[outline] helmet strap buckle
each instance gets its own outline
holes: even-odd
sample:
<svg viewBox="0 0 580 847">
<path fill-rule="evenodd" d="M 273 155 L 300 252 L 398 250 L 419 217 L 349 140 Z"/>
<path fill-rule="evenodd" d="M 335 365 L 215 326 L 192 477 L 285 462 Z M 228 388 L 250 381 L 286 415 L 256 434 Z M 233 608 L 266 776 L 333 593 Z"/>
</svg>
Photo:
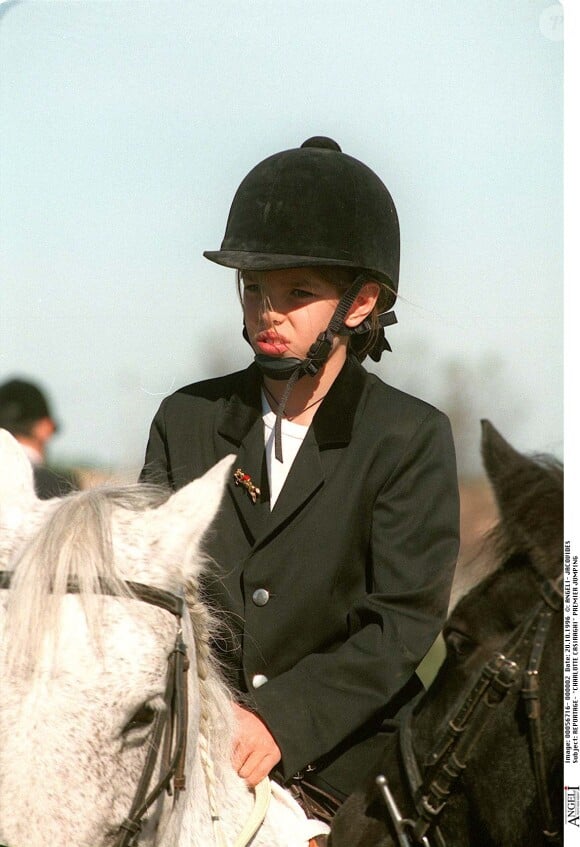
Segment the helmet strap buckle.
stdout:
<svg viewBox="0 0 580 847">
<path fill-rule="evenodd" d="M 301 365 L 303 373 L 313 376 L 317 373 L 328 358 L 332 348 L 334 334 L 328 329 L 320 333 L 315 341 L 308 350 L 307 356 Z"/>
</svg>

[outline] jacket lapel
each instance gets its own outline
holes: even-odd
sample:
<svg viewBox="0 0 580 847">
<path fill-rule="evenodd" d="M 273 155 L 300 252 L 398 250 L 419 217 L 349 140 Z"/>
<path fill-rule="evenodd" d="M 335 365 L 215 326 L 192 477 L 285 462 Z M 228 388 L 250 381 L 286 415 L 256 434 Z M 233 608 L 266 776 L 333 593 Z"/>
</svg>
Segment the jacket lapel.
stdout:
<svg viewBox="0 0 580 847">
<path fill-rule="evenodd" d="M 273 509 L 270 514 L 262 536 L 257 539 L 257 544 L 262 544 L 292 518 L 295 513 L 305 507 L 315 492 L 323 485 L 324 475 L 318 445 L 311 426 L 293 463 L 287 478 Z"/>
<path fill-rule="evenodd" d="M 328 450 L 329 455 L 324 455 L 328 448 L 345 446 L 350 441 L 355 415 L 364 386 L 366 373 L 355 360 L 349 359 L 333 384 L 324 403 L 318 411 L 299 451 L 273 510 L 269 507 L 269 492 L 264 447 L 264 435 L 261 406 L 261 374 L 254 365 L 244 371 L 218 422 L 218 432 L 228 441 L 230 450 L 237 450 L 237 457 L 228 486 L 236 508 L 256 546 L 263 544 L 305 506 L 324 483 L 325 476 L 340 458 L 341 450 Z M 249 476 L 252 483 L 261 490 L 254 503 L 246 487 L 234 483 L 233 472 L 238 469 Z"/>
<path fill-rule="evenodd" d="M 292 519 L 302 508 L 306 507 L 314 494 L 319 490 L 341 456 L 341 449 L 327 449 L 344 447 L 350 442 L 355 415 L 364 386 L 366 373 L 355 359 L 348 359 L 328 393 L 327 397 L 315 416 L 292 466 L 261 537 L 256 539 L 256 545 L 262 545 Z"/>
<path fill-rule="evenodd" d="M 227 482 L 236 507 L 254 541 L 262 534 L 270 516 L 269 494 L 267 474 L 265 459 L 263 421 L 259 418 L 241 443 L 233 471 L 239 470 L 245 475 L 249 476 L 252 484 L 259 489 L 255 502 L 246 486 L 236 483 L 233 476 Z"/>
<path fill-rule="evenodd" d="M 237 457 L 228 480 L 228 488 L 236 509 L 248 532 L 253 540 L 260 535 L 269 516 L 269 493 L 264 451 L 264 435 L 260 397 L 261 376 L 256 367 L 252 365 L 241 374 L 235 390 L 229 399 L 218 422 L 218 432 L 227 442 L 224 455 L 230 452 L 237 452 Z M 236 484 L 233 473 L 238 469 L 249 477 L 249 481 L 260 490 L 254 503 L 247 486 Z"/>
</svg>

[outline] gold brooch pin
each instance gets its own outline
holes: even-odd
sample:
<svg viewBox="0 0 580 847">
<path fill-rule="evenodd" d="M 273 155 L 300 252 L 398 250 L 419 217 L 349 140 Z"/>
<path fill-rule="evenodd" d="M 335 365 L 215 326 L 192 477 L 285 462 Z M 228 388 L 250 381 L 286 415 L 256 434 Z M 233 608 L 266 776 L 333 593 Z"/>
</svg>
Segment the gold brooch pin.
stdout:
<svg viewBox="0 0 580 847">
<path fill-rule="evenodd" d="M 256 486 L 254 484 L 250 476 L 238 468 L 234 473 L 234 481 L 237 486 L 241 486 L 245 488 L 253 504 L 257 503 L 257 499 L 260 495 L 260 489 Z"/>
</svg>

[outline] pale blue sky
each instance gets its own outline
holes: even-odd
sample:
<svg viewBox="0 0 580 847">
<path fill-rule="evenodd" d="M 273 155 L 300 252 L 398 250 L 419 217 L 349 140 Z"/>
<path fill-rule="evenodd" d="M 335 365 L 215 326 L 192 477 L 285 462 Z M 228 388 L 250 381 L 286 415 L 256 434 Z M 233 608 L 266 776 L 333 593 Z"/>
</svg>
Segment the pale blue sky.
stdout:
<svg viewBox="0 0 580 847">
<path fill-rule="evenodd" d="M 382 377 L 445 408 L 449 398 L 449 373 L 462 362 L 474 445 L 480 416 L 489 417 L 520 448 L 562 453 L 562 51 L 560 6 L 544 0 L 250 0 L 201 2 L 24 0 L 0 5 L 0 380 L 16 374 L 38 379 L 48 388 L 64 429 L 54 442 L 53 456 L 114 466 L 140 463 L 151 419 L 164 393 L 184 383 L 249 363 L 251 350 L 243 343 L 232 274 L 202 259 L 202 250 L 219 248 L 233 192 L 249 169 L 264 157 L 316 134 L 328 134 L 379 174 L 395 198 L 403 235 L 398 325 L 388 334 L 394 351 L 376 368 Z"/>
</svg>

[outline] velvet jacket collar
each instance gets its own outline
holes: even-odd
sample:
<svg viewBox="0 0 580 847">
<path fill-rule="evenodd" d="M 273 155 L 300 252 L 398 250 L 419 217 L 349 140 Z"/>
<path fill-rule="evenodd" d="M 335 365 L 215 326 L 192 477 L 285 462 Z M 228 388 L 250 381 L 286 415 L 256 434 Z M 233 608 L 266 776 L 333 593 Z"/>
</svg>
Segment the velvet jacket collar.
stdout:
<svg viewBox="0 0 580 847">
<path fill-rule="evenodd" d="M 366 373 L 355 357 L 349 356 L 313 419 L 312 428 L 317 444 L 321 448 L 346 444 L 350 441 L 355 415 L 364 386 Z M 262 417 L 261 389 L 262 381 L 261 373 L 253 363 L 239 375 L 239 379 L 218 424 L 218 432 L 233 443 L 241 444 L 257 419 Z"/>
</svg>

